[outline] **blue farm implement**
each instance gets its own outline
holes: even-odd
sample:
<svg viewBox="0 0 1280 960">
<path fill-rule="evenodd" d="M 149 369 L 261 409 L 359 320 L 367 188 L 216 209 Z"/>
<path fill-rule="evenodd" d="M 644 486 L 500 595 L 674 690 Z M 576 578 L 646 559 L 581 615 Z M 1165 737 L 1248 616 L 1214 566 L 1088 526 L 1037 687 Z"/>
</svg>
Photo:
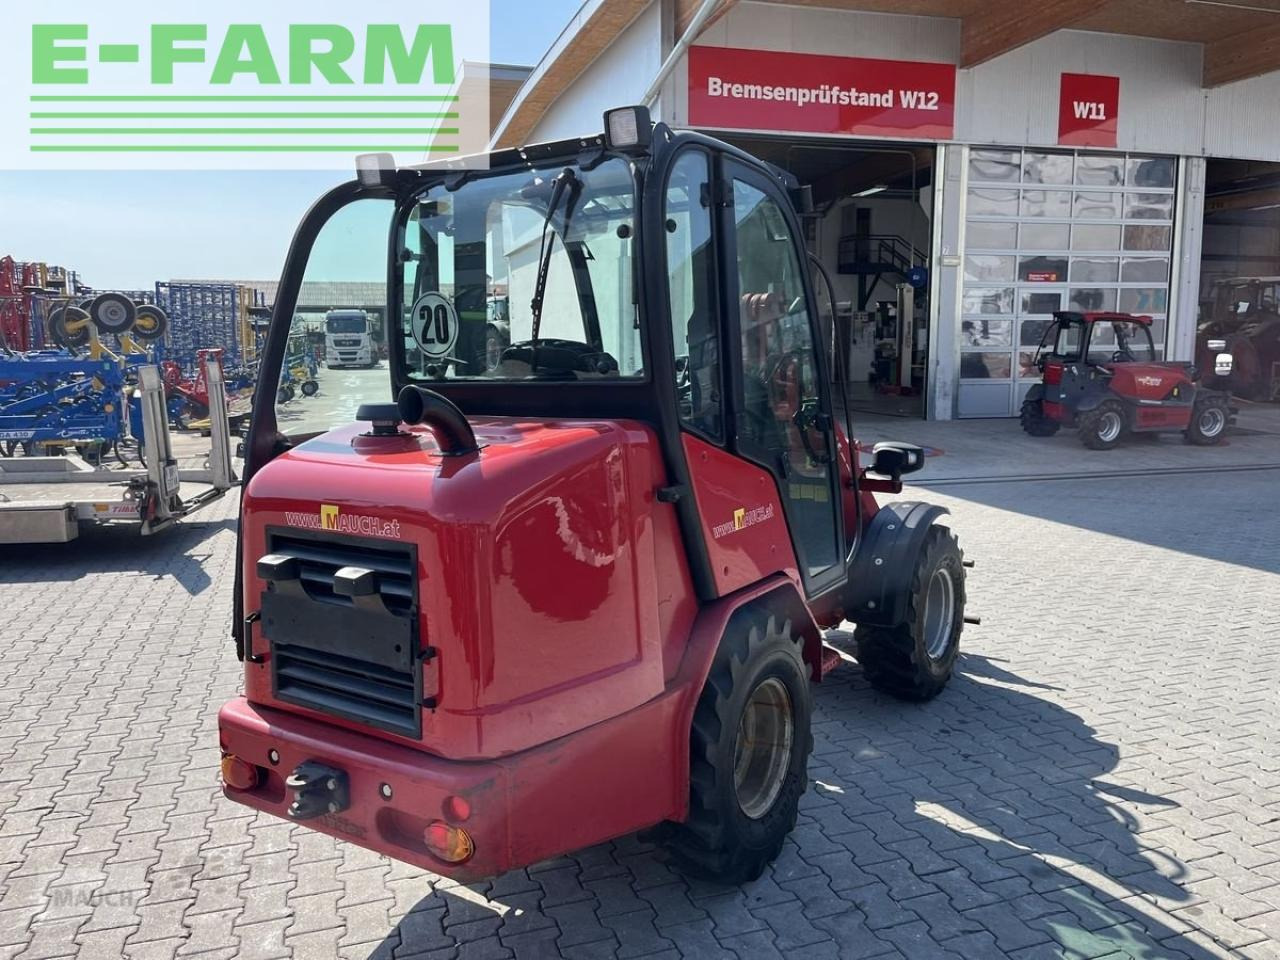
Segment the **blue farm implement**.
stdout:
<svg viewBox="0 0 1280 960">
<path fill-rule="evenodd" d="M 95 455 L 99 456 L 127 433 L 127 417 L 123 404 L 126 370 L 118 359 L 106 357 L 96 359 L 70 356 L 61 351 L 39 351 L 20 355 L 0 356 L 0 451 L 11 453 L 18 444 L 29 451 L 36 445 L 96 447 Z"/>
<path fill-rule="evenodd" d="M 131 526 L 143 535 L 156 533 L 223 496 L 237 481 L 233 468 L 221 375 L 216 363 L 210 361 L 205 372 L 213 412 L 207 453 L 191 449 L 192 438 L 182 438 L 176 448 L 165 417 L 165 395 L 158 367 L 143 364 L 136 369 L 137 383 L 125 385 L 134 428 L 146 437 L 146 454 L 140 464 L 111 469 L 75 456 L 28 456 L 0 460 L 0 544 L 64 542 L 75 538 L 83 528 L 102 525 Z M 96 379 L 96 370 L 69 378 L 73 383 Z M 189 461 L 194 453 L 201 456 L 204 464 L 183 466 L 182 457 Z M 27 361 L 27 366 L 53 361 Z M 66 385 L 53 387 L 53 393 L 64 389 Z"/>
</svg>

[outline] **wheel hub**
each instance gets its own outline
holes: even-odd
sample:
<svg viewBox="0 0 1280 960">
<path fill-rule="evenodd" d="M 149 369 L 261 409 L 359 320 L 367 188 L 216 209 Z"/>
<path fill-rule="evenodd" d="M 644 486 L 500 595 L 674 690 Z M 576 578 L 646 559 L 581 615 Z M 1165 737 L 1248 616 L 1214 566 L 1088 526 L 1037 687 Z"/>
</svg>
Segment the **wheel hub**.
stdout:
<svg viewBox="0 0 1280 960">
<path fill-rule="evenodd" d="M 1205 437 L 1213 437 L 1221 433 L 1225 426 L 1226 419 L 1222 410 L 1216 407 L 1210 407 L 1205 409 L 1200 413 L 1198 421 L 1199 430 Z"/>
<path fill-rule="evenodd" d="M 103 305 L 100 309 L 102 317 L 110 324 L 122 324 L 125 320 L 127 315 L 124 306 L 115 302 L 111 302 Z"/>
<path fill-rule="evenodd" d="M 772 676 L 760 683 L 752 693 L 741 716 L 735 749 L 734 782 L 736 795 L 742 812 L 749 818 L 760 819 L 773 807 L 784 783 L 793 748 L 794 723 L 791 699 L 784 682 Z"/>
<path fill-rule="evenodd" d="M 1113 411 L 1107 411 L 1100 419 L 1098 431 L 1099 439 L 1105 442 L 1114 441 L 1119 435 L 1124 425 L 1119 414 Z"/>
<path fill-rule="evenodd" d="M 954 619 L 955 588 L 950 571 L 943 567 L 938 567 L 930 579 L 925 603 L 924 620 L 924 635 L 927 655 L 935 661 L 942 657 L 950 643 Z"/>
</svg>

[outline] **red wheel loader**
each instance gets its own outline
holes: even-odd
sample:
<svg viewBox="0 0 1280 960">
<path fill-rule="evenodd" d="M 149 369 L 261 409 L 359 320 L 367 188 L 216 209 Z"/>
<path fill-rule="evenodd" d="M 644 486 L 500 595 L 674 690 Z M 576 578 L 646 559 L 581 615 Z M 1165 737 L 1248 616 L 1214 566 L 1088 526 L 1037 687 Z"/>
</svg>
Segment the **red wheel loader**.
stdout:
<svg viewBox="0 0 1280 960">
<path fill-rule="evenodd" d="M 463 881 L 482 878 L 650 827 L 684 869 L 731 884 L 759 876 L 795 823 L 811 745 L 811 688 L 840 658 L 824 648 L 822 630 L 853 620 L 860 662 L 872 686 L 902 698 L 924 701 L 941 691 L 952 671 L 965 618 L 965 561 L 939 506 L 875 500 L 924 462 L 919 447 L 879 444 L 865 468 L 839 425 L 794 196 L 803 196 L 786 174 L 723 142 L 651 123 L 643 107 L 610 111 L 602 135 L 493 153 L 483 171 L 439 164 L 397 169 L 385 155 L 360 158 L 360 177 L 320 199 L 297 230 L 275 303 L 247 449 L 234 616 L 246 687 L 218 716 L 224 789 L 228 798 Z M 373 255 L 388 288 L 389 369 L 369 373 L 361 405 L 324 423 L 272 404 L 301 285 L 346 250 L 350 264 Z M 493 296 L 509 297 L 511 337 L 494 364 L 459 351 L 459 327 L 484 323 Z"/>
</svg>

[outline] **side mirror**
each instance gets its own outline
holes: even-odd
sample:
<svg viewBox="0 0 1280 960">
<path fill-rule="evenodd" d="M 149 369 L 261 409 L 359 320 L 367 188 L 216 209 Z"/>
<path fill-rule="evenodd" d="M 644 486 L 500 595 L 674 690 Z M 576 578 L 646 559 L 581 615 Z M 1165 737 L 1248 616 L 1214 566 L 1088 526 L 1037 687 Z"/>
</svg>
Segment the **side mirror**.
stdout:
<svg viewBox="0 0 1280 960">
<path fill-rule="evenodd" d="M 869 470 L 879 475 L 888 477 L 895 481 L 899 480 L 903 474 L 915 472 L 924 466 L 924 452 L 922 448 L 911 444 L 895 442 L 880 442 L 873 447 L 873 458 Z"/>
</svg>

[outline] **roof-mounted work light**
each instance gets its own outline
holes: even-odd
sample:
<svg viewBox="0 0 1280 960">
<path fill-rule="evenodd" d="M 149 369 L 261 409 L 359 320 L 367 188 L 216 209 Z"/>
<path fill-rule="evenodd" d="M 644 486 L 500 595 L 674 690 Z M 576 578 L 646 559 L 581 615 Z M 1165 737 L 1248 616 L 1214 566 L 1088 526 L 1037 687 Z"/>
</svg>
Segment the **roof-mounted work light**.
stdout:
<svg viewBox="0 0 1280 960">
<path fill-rule="evenodd" d="M 362 186 L 368 187 L 389 186 L 393 182 L 396 169 L 395 161 L 393 155 L 389 153 L 370 153 L 357 155 L 356 160 L 357 177 Z"/>
<path fill-rule="evenodd" d="M 652 125 L 647 107 L 637 105 L 612 109 L 604 114 L 605 141 L 608 148 L 629 153 L 643 153 L 648 150 L 652 139 Z"/>
</svg>

